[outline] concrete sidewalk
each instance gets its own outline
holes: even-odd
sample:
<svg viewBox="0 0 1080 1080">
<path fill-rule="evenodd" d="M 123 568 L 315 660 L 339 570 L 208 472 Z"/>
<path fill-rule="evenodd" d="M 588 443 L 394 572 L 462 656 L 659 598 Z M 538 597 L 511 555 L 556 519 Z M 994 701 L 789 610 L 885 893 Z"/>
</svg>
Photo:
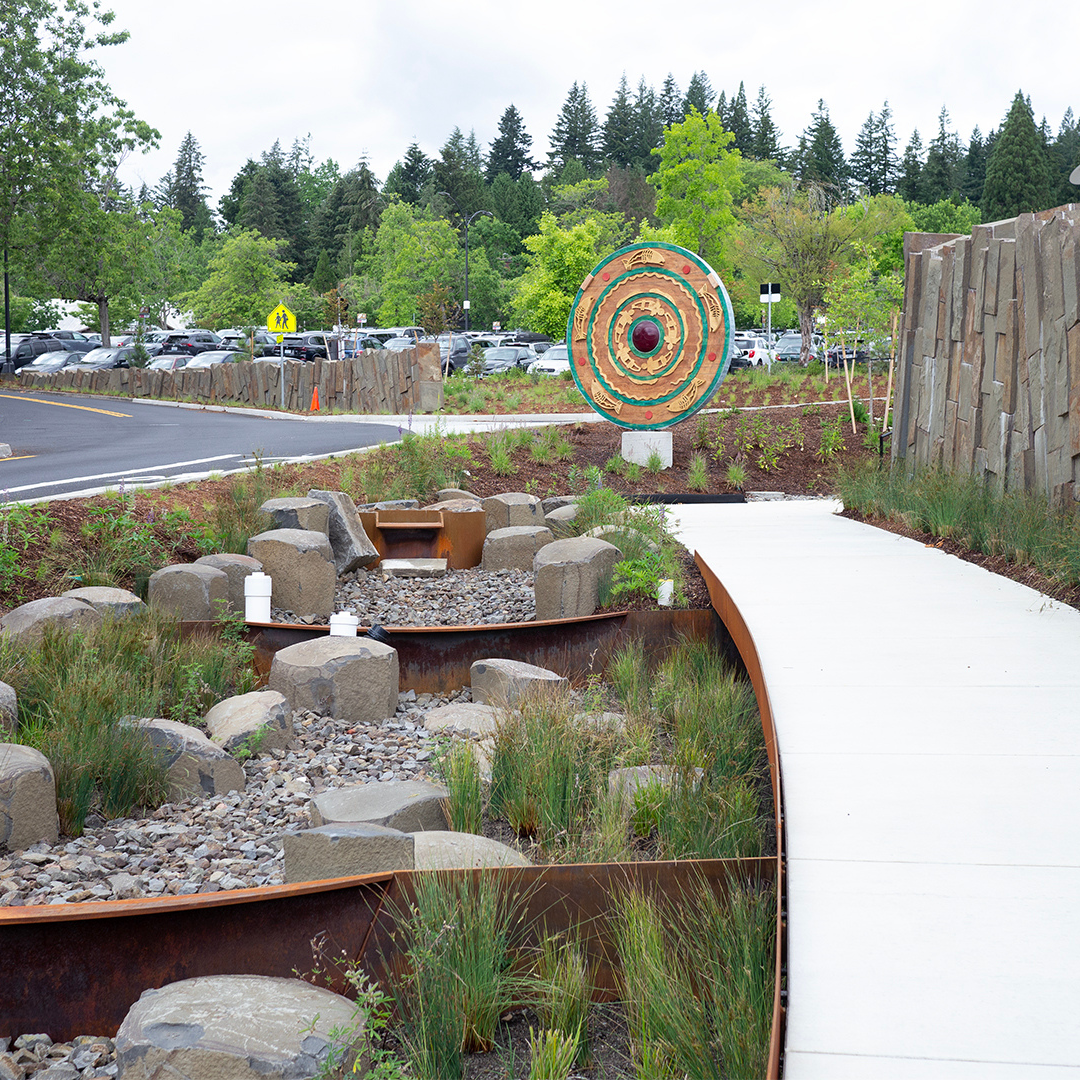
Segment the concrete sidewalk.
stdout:
<svg viewBox="0 0 1080 1080">
<path fill-rule="evenodd" d="M 836 516 L 833 502 L 809 501 L 672 507 L 684 543 L 701 553 L 739 607 L 758 649 L 776 723 L 785 796 L 788 882 L 788 1018 L 784 1076 L 789 1077 L 1080 1077 L 1080 612 L 940 551 Z"/>
</svg>

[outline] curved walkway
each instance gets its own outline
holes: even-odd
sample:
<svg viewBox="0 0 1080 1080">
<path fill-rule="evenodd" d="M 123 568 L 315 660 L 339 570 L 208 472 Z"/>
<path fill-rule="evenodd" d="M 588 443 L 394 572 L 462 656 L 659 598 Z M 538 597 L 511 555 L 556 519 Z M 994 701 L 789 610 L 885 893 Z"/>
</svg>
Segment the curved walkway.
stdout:
<svg viewBox="0 0 1080 1080">
<path fill-rule="evenodd" d="M 756 643 L 777 730 L 785 798 L 788 901 L 788 981 L 785 1078 L 1080 1077 L 1080 613 L 936 549 L 836 516 L 829 501 L 674 506 L 684 544 L 701 555 L 731 595 Z"/>
</svg>

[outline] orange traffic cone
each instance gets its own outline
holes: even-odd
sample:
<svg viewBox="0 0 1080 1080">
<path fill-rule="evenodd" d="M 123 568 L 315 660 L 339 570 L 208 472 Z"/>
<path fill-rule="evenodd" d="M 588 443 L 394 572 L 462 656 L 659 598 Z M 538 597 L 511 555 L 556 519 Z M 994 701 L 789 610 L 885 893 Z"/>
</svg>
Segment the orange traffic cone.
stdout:
<svg viewBox="0 0 1080 1080">
<path fill-rule="evenodd" d="M 310 411 L 320 411 L 318 388 L 315 386 L 311 400 Z"/>
</svg>

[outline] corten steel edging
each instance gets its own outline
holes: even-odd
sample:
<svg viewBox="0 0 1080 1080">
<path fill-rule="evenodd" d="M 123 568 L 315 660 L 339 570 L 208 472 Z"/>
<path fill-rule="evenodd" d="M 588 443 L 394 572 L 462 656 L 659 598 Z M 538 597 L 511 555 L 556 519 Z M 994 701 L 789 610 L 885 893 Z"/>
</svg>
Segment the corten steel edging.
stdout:
<svg viewBox="0 0 1080 1080">
<path fill-rule="evenodd" d="M 667 648 L 682 638 L 723 642 L 724 628 L 713 609 L 617 612 L 580 618 L 472 626 L 384 627 L 399 658 L 399 687 L 422 693 L 440 693 L 458 690 L 471 682 L 470 667 L 476 660 L 498 657 L 526 662 L 559 671 L 576 683 L 582 683 L 591 672 L 604 672 L 614 652 L 635 638 L 645 638 L 651 653 Z M 255 646 L 255 667 L 260 676 L 267 676 L 274 654 L 281 648 L 327 635 L 329 627 L 261 623 L 248 625 L 247 639 Z M 190 632 L 205 624 L 184 624 Z"/>
<path fill-rule="evenodd" d="M 753 685 L 761 719 L 770 769 L 775 811 L 777 846 L 776 864 L 777 898 L 773 1018 L 767 1079 L 772 1080 L 779 1078 L 786 1012 L 781 996 L 783 968 L 786 964 L 787 943 L 783 915 L 786 905 L 786 881 L 784 871 L 784 831 L 782 781 L 776 732 L 768 689 L 753 638 L 737 606 L 719 579 L 696 550 L 695 562 L 705 581 L 714 607 L 737 648 Z"/>
<path fill-rule="evenodd" d="M 365 940 L 393 874 L 380 874 L 321 882 L 165 898 L 0 909 L 0 1035 L 10 1036 L 29 1031 L 44 1031 L 60 1042 L 84 1033 L 113 1035 L 126 1013 L 144 990 L 199 975 L 256 974 L 286 977 L 312 968 L 311 941 L 321 935 L 348 943 Z"/>
<path fill-rule="evenodd" d="M 396 914 L 413 894 L 414 871 L 183 897 L 0 909 L 0 1035 L 46 1030 L 57 1041 L 88 1033 L 114 1035 L 128 1010 L 144 990 L 200 975 L 253 974 L 287 977 L 310 972 L 315 964 L 312 945 L 317 940 L 325 947 L 321 966 L 338 992 L 348 989 L 327 958 L 342 956 L 357 960 L 372 976 L 384 981 L 402 965 L 394 938 Z M 563 865 L 442 872 L 451 877 L 483 877 L 521 895 L 525 947 L 536 945 L 542 932 L 555 933 L 580 926 L 586 951 L 596 966 L 597 1000 L 611 999 L 616 990 L 610 917 L 618 893 L 634 888 L 669 899 L 692 893 L 704 881 L 718 895 L 725 894 L 731 881 L 772 882 L 777 868 L 773 859 Z"/>
</svg>

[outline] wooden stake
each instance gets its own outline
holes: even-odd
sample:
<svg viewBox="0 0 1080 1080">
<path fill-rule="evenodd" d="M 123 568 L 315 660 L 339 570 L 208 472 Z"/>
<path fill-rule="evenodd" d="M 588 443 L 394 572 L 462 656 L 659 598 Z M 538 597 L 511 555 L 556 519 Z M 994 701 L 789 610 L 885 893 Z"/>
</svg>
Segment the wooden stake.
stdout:
<svg viewBox="0 0 1080 1080">
<path fill-rule="evenodd" d="M 889 373 L 888 371 L 887 391 L 885 397 L 885 411 L 883 417 L 883 432 L 888 425 L 895 359 L 898 310 L 894 307 L 892 314 L 892 330 L 890 346 Z"/>
<path fill-rule="evenodd" d="M 853 396 L 852 381 L 849 369 L 846 353 L 846 334 L 840 332 L 841 343 L 840 347 L 843 360 L 845 377 L 847 389 L 852 429 L 853 435 L 857 433 L 857 429 L 853 405 Z"/>
</svg>

